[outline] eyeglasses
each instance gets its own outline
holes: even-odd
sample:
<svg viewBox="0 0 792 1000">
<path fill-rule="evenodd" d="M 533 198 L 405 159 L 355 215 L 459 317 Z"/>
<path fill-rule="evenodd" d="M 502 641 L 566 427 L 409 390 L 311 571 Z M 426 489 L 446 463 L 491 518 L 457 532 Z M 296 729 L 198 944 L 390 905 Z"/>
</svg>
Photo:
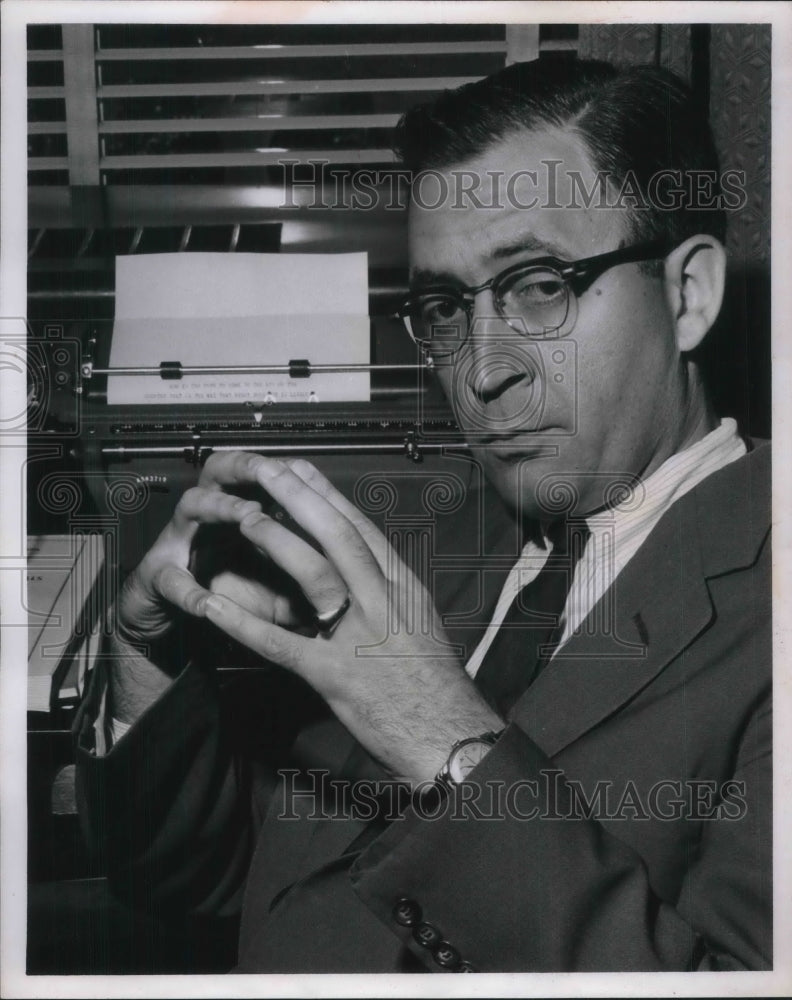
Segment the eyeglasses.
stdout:
<svg viewBox="0 0 792 1000">
<path fill-rule="evenodd" d="M 460 349 L 468 338 L 476 295 L 490 288 L 498 316 L 517 332 L 530 337 L 544 337 L 561 329 L 567 320 L 571 302 L 584 293 L 596 279 L 609 269 L 619 264 L 664 258 L 670 249 L 667 243 L 656 241 L 630 246 L 574 262 L 561 261 L 553 257 L 543 257 L 511 266 L 479 286 L 430 285 L 416 290 L 407 297 L 398 312 L 413 340 L 434 358 L 447 357 Z"/>
</svg>

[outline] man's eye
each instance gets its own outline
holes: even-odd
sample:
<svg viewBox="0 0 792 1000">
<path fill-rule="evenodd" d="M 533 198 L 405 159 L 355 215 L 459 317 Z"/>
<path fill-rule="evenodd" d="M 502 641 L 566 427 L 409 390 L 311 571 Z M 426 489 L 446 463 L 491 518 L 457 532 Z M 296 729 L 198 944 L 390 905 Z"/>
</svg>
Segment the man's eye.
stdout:
<svg viewBox="0 0 792 1000">
<path fill-rule="evenodd" d="M 565 284 L 562 279 L 554 275 L 533 275 L 519 280 L 509 291 L 507 297 L 518 305 L 527 306 L 543 306 L 553 304 L 562 300 L 566 296 Z"/>
<path fill-rule="evenodd" d="M 442 297 L 438 297 L 429 299 L 422 303 L 421 312 L 423 322 L 428 324 L 445 323 L 456 318 L 462 310 L 460 304 L 454 299 Z"/>
</svg>

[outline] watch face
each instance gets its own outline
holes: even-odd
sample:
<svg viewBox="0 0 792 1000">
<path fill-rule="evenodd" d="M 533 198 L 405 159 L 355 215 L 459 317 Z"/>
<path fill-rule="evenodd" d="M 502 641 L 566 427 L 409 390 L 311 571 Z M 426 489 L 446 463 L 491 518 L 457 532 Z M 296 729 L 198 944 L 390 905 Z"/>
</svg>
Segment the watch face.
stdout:
<svg viewBox="0 0 792 1000">
<path fill-rule="evenodd" d="M 448 773 L 451 780 L 456 783 L 463 782 L 476 765 L 484 758 L 493 745 L 482 740 L 474 739 L 458 747 L 454 752 L 448 763 Z"/>
</svg>

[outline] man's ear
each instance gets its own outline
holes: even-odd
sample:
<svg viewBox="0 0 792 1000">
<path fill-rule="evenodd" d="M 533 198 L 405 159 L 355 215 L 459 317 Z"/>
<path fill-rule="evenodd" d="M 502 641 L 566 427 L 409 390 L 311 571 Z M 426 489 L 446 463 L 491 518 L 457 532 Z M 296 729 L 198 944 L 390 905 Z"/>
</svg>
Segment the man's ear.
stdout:
<svg viewBox="0 0 792 1000">
<path fill-rule="evenodd" d="M 665 270 L 666 289 L 675 324 L 678 349 L 683 353 L 691 351 L 699 345 L 715 321 L 722 305 L 726 270 L 726 255 L 723 245 L 714 237 L 702 233 L 690 238 L 676 248 L 666 259 Z"/>
</svg>

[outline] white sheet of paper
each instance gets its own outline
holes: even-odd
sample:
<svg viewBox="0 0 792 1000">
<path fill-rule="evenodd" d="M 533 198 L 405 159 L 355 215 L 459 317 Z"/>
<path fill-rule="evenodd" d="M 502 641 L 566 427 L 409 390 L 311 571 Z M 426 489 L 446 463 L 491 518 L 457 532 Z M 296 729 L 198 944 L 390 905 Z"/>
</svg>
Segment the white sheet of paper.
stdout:
<svg viewBox="0 0 792 1000">
<path fill-rule="evenodd" d="M 116 309 L 110 357 L 110 367 L 150 366 L 171 360 L 186 365 L 283 365 L 300 358 L 313 364 L 364 364 L 370 361 L 367 254 L 265 254 L 177 253 L 119 257 L 116 261 Z M 368 373 L 340 373 L 293 380 L 285 375 L 188 376 L 169 382 L 154 376 L 112 376 L 107 380 L 109 404 L 139 404 L 257 402 L 315 402 L 369 400 L 371 382 Z"/>
</svg>

